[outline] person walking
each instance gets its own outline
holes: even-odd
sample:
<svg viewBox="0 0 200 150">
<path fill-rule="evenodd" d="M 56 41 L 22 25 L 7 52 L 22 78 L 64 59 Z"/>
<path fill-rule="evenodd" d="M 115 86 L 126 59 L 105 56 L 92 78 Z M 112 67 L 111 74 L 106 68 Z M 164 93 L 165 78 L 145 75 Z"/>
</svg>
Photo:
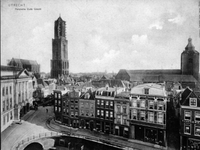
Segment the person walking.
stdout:
<svg viewBox="0 0 200 150">
<path fill-rule="evenodd" d="M 48 109 L 46 109 L 46 113 L 48 113 Z"/>
</svg>

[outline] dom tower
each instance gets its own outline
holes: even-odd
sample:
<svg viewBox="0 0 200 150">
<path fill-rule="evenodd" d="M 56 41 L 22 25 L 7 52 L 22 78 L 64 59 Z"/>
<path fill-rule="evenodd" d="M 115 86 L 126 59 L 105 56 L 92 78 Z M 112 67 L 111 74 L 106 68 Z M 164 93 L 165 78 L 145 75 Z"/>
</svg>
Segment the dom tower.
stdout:
<svg viewBox="0 0 200 150">
<path fill-rule="evenodd" d="M 55 21 L 54 28 L 54 38 L 52 41 L 52 52 L 51 69 L 51 77 L 53 78 L 57 78 L 63 75 L 64 76 L 68 76 L 69 74 L 69 70 L 68 53 L 68 40 L 66 40 L 66 30 L 65 32 L 66 25 L 65 21 L 60 17 Z"/>
</svg>

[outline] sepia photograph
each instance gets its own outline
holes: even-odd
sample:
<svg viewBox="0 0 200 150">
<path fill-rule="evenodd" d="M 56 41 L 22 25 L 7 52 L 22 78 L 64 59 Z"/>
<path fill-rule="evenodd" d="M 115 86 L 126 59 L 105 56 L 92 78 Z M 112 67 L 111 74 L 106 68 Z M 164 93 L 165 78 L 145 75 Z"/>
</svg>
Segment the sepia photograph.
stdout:
<svg viewBox="0 0 200 150">
<path fill-rule="evenodd" d="M 1 0 L 1 98 L 1 145 L 0 149 L 5 150 L 200 150 L 200 56 L 200 0 L 64 0 Z"/>
</svg>

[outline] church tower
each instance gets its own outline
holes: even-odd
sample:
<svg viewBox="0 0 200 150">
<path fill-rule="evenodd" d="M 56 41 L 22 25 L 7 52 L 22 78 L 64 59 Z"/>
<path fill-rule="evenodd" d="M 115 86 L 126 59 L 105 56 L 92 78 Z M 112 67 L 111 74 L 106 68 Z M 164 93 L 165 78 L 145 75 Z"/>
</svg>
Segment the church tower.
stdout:
<svg viewBox="0 0 200 150">
<path fill-rule="evenodd" d="M 52 52 L 51 69 L 51 78 L 57 78 L 61 76 L 68 76 L 69 74 L 69 70 L 68 53 L 68 40 L 66 40 L 66 30 L 65 32 L 66 25 L 65 20 L 64 22 L 60 16 L 55 22 L 54 27 L 54 39 L 52 39 Z"/>
<path fill-rule="evenodd" d="M 199 52 L 195 50 L 195 48 L 192 43 L 192 39 L 190 37 L 188 40 L 188 43 L 181 55 L 181 70 L 183 75 L 193 75 L 194 78 L 198 80 L 199 76 Z"/>
</svg>

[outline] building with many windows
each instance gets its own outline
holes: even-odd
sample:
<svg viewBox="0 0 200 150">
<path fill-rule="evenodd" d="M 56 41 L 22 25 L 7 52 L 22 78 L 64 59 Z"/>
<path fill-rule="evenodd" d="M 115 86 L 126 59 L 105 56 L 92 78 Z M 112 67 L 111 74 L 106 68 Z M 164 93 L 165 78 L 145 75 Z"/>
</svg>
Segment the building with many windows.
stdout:
<svg viewBox="0 0 200 150">
<path fill-rule="evenodd" d="M 28 112 L 33 101 L 32 92 L 33 94 L 33 88 L 32 77 L 31 77 L 26 69 L 21 70 L 21 68 L 12 67 L 8 66 L 1 66 L 1 132 L 7 128 L 14 120 L 19 120 L 22 116 Z"/>
<path fill-rule="evenodd" d="M 68 95 L 68 93 L 69 91 L 65 89 L 61 90 L 62 89 L 57 89 L 55 90 L 54 91 L 53 97 L 54 101 L 54 106 L 55 120 L 59 122 L 63 122 L 63 117 L 64 119 L 66 114 L 65 113 L 66 102 L 66 98 Z M 64 108 L 64 112 L 63 110 Z"/>
<path fill-rule="evenodd" d="M 92 130 L 94 129 L 95 121 L 95 92 L 92 92 L 90 88 L 89 90 L 81 95 L 79 101 L 79 117 L 80 127 L 83 128 Z"/>
<path fill-rule="evenodd" d="M 150 83 L 148 84 L 143 84 L 136 86 L 131 89 L 130 98 L 131 102 L 130 109 L 130 138 L 141 141 L 155 144 L 166 147 L 167 146 L 166 135 L 166 128 L 167 102 L 168 98 L 165 90 L 164 85 Z"/>
<path fill-rule="evenodd" d="M 73 89 L 74 90 L 70 91 L 66 89 L 67 90 L 54 90 L 54 99 L 55 103 L 54 104 L 55 120 L 68 126 L 75 127 L 75 128 L 79 127 L 79 101 L 80 95 L 81 93 Z"/>
<path fill-rule="evenodd" d="M 120 93 L 115 96 L 114 103 L 114 131 L 115 135 L 122 136 L 128 138 L 129 138 L 129 120 L 128 122 L 130 112 L 129 111 L 130 101 L 129 97 L 130 99 L 130 92 L 122 92 Z"/>
<path fill-rule="evenodd" d="M 96 91 L 95 99 L 96 105 L 96 112 L 95 110 L 96 116 L 96 130 L 99 131 L 104 132 L 109 134 L 109 133 L 113 134 L 114 132 L 114 98 L 116 94 L 121 92 L 125 89 L 123 88 L 114 88 L 110 87 L 107 85 L 106 87 L 100 88 Z"/>
<path fill-rule="evenodd" d="M 186 88 L 180 95 L 180 147 L 182 150 L 186 150 L 190 149 L 191 150 L 195 150 L 200 149 L 200 99 L 195 92 L 191 89 L 190 88 Z"/>
</svg>

